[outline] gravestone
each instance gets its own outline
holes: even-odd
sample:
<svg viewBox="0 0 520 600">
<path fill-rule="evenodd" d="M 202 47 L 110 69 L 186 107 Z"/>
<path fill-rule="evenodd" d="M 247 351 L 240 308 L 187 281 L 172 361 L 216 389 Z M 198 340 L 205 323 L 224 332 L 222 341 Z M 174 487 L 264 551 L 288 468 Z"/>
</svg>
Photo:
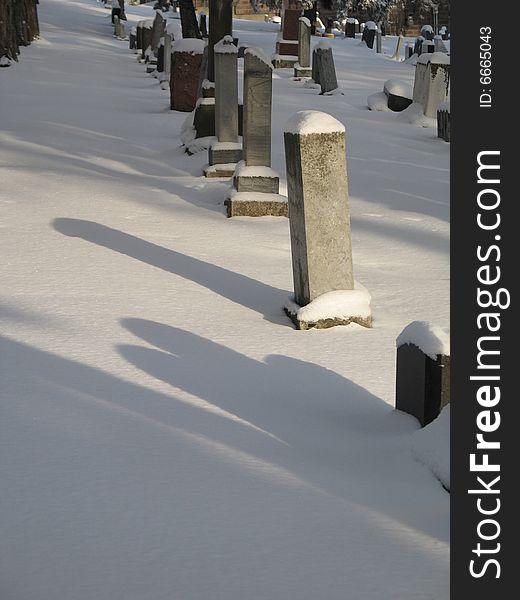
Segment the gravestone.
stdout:
<svg viewBox="0 0 520 600">
<path fill-rule="evenodd" d="M 164 43 L 164 39 L 163 37 L 159 43 L 159 45 L 157 51 L 157 71 L 159 75 L 159 79 L 161 77 L 164 72 L 164 50 L 165 52 Z"/>
<path fill-rule="evenodd" d="M 434 31 L 431 25 L 423 25 L 421 29 L 420 34 L 425 40 L 432 41 L 434 38 Z"/>
<path fill-rule="evenodd" d="M 215 132 L 217 140 L 209 149 L 209 168 L 205 170 L 205 175 L 212 177 L 231 177 L 235 171 L 236 165 L 242 158 L 242 145 L 239 141 L 238 130 L 238 84 L 237 61 L 238 48 L 234 45 L 232 36 L 226 36 L 214 46 L 215 74 Z"/>
<path fill-rule="evenodd" d="M 318 77 L 319 81 L 314 83 L 319 83 L 321 90 L 320 94 L 326 94 L 334 91 L 338 89 L 338 85 L 331 46 L 325 45 L 325 42 L 319 42 L 316 48 L 316 58 Z"/>
<path fill-rule="evenodd" d="M 172 37 L 170 33 L 165 33 L 164 40 L 164 76 L 165 80 L 169 82 L 171 73 L 171 66 L 172 44 Z"/>
<path fill-rule="evenodd" d="M 153 21 L 148 20 L 143 23 L 142 38 L 142 59 L 146 61 L 150 60 L 153 55 L 151 47 L 152 39 L 152 33 Z"/>
<path fill-rule="evenodd" d="M 355 38 L 356 36 L 356 32 L 359 25 L 359 22 L 354 18 L 350 17 L 346 19 L 345 28 L 345 37 L 351 38 Z"/>
<path fill-rule="evenodd" d="M 166 22 L 160 10 L 155 10 L 155 18 L 153 21 L 152 29 L 151 44 L 152 50 L 155 56 L 157 56 L 158 49 L 160 40 L 164 35 L 165 32 Z"/>
<path fill-rule="evenodd" d="M 143 37 L 144 25 L 144 21 L 139 21 L 136 27 L 136 48 L 137 50 L 141 50 L 141 54 L 142 54 L 143 48 Z"/>
<path fill-rule="evenodd" d="M 302 16 L 299 21 L 299 28 L 298 61 L 295 66 L 294 73 L 294 77 L 307 77 L 311 76 L 311 64 L 310 60 L 311 44 L 311 25 L 309 20 Z"/>
<path fill-rule="evenodd" d="M 137 29 L 134 27 L 131 28 L 129 39 L 129 49 L 132 50 L 136 50 L 137 48 Z"/>
<path fill-rule="evenodd" d="M 447 54 L 448 50 L 442 39 L 441 35 L 437 35 L 434 39 L 434 51 L 437 52 L 442 52 Z"/>
<path fill-rule="evenodd" d="M 279 194 L 279 176 L 271 167 L 271 124 L 272 102 L 272 65 L 261 51 L 249 48 L 245 51 L 244 64 L 243 148 L 243 160 L 238 163 L 233 178 L 233 190 L 225 202 L 228 217 L 237 216 L 287 216 L 287 200 Z"/>
<path fill-rule="evenodd" d="M 190 112 L 194 110 L 197 102 L 197 92 L 199 73 L 201 66 L 204 49 L 205 44 L 203 40 L 186 38 L 176 41 L 172 45 L 172 51 L 170 83 L 171 109 L 186 112 Z"/>
<path fill-rule="evenodd" d="M 408 84 L 396 79 L 390 79 L 385 82 L 383 90 L 385 95 L 387 96 L 388 101 L 387 105 L 389 109 L 395 112 L 400 112 L 406 109 L 413 102 L 413 90 Z"/>
<path fill-rule="evenodd" d="M 382 34 L 379 28 L 378 29 L 376 32 L 376 53 L 382 53 Z"/>
<path fill-rule="evenodd" d="M 393 56 L 391 57 L 395 60 L 400 60 L 401 49 L 404 37 L 401 35 L 399 35 L 398 38 L 395 51 Z M 406 48 L 405 51 L 405 56 L 407 59 L 406 52 Z"/>
<path fill-rule="evenodd" d="M 395 408 L 416 417 L 423 426 L 427 425 L 437 417 L 443 407 L 450 402 L 450 361 L 449 338 L 445 331 L 426 322 L 413 322 L 404 329 L 397 339 L 396 401 Z"/>
<path fill-rule="evenodd" d="M 366 44 L 368 48 L 373 49 L 377 27 L 376 23 L 372 21 L 366 21 L 365 25 L 363 30 L 362 39 Z"/>
<path fill-rule="evenodd" d="M 440 105 L 437 111 L 437 125 L 438 137 L 442 139 L 447 142 L 450 142 L 451 138 L 451 130 L 450 107 L 449 102 Z"/>
<path fill-rule="evenodd" d="M 208 77 L 209 81 L 214 82 L 214 45 L 228 35 L 232 36 L 233 0 L 209 0 L 209 11 L 210 15 L 209 28 L 208 51 Z"/>
<path fill-rule="evenodd" d="M 302 14 L 301 9 L 286 8 L 283 15 L 282 30 L 277 39 L 276 46 L 276 53 L 273 59 L 273 65 L 277 68 L 282 68 L 293 67 L 297 61 L 298 53 L 299 25 L 299 20 Z"/>
<path fill-rule="evenodd" d="M 422 46 L 425 40 L 425 38 L 421 36 L 420 36 L 416 38 L 416 39 L 414 47 L 414 54 L 416 54 L 420 56 L 422 52 Z"/>
<path fill-rule="evenodd" d="M 346 158 L 345 127 L 330 115 L 316 111 L 299 111 L 286 124 L 284 133 L 294 290 L 294 301 L 285 306 L 286 312 L 300 330 L 315 327 L 322 328 L 354 322 L 367 327 L 372 326 L 368 304 L 360 310 L 359 305 L 365 294 L 354 289 Z M 341 292 L 335 297 L 337 310 L 329 307 L 326 316 L 317 315 L 306 317 L 302 309 L 329 292 Z"/>
</svg>

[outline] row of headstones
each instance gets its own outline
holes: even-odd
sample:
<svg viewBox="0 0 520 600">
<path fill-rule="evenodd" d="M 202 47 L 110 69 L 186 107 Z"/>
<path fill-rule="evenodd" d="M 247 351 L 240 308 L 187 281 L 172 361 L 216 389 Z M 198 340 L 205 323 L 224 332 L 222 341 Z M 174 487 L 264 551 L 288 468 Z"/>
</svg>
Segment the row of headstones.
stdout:
<svg viewBox="0 0 520 600">
<path fill-rule="evenodd" d="M 324 328 L 353 322 L 371 328 L 370 297 L 366 291 L 354 289 L 346 157 L 345 127 L 331 116 L 317 111 L 300 111 L 291 118 L 285 127 L 284 136 L 288 191 L 288 204 L 294 289 L 294 300 L 287 301 L 284 310 L 299 329 Z M 260 188 L 265 189 L 278 184 L 270 171 L 272 74 L 272 66 L 263 54 L 248 49 L 244 56 L 244 129 L 243 161 L 233 177 L 236 194 L 232 199 L 231 209 L 228 213 L 256 215 L 254 211 L 241 213 L 239 195 Z M 423 425 L 430 423 L 449 400 L 449 356 L 441 355 L 432 358 L 408 338 L 398 346 L 397 361 L 396 407 L 416 416 Z M 239 145 L 238 123 L 237 49 L 232 36 L 226 36 L 215 45 L 215 109 L 217 142 L 209 149 L 215 159 L 220 151 L 236 150 Z M 329 183 L 332 179 L 336 184 L 331 188 Z"/>
</svg>

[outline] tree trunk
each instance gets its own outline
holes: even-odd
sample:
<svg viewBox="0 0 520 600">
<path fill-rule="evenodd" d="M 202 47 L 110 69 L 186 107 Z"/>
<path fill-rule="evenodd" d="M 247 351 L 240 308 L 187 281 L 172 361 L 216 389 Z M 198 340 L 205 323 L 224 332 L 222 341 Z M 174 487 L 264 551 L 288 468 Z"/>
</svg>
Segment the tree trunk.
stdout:
<svg viewBox="0 0 520 600">
<path fill-rule="evenodd" d="M 37 12 L 37 0 L 2 0 L 0 3 L 0 58 L 5 57 L 12 60 L 18 60 L 19 47 L 29 45 L 33 39 L 39 35 L 39 28 Z"/>
<path fill-rule="evenodd" d="M 192 0 L 179 0 L 178 3 L 180 10 L 181 21 L 183 38 L 193 38 L 202 39 L 202 38 L 197 21 L 194 5 Z"/>
</svg>

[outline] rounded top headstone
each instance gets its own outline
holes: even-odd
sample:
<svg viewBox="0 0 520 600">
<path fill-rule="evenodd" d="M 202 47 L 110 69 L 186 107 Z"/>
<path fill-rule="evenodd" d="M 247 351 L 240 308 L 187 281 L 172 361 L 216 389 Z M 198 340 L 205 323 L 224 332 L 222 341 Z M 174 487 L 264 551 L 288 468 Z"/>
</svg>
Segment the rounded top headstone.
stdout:
<svg viewBox="0 0 520 600">
<path fill-rule="evenodd" d="M 302 135 L 331 133 L 345 133 L 345 127 L 342 123 L 332 116 L 324 112 L 312 110 L 297 111 L 287 122 L 284 129 L 284 133 L 289 133 Z"/>
</svg>

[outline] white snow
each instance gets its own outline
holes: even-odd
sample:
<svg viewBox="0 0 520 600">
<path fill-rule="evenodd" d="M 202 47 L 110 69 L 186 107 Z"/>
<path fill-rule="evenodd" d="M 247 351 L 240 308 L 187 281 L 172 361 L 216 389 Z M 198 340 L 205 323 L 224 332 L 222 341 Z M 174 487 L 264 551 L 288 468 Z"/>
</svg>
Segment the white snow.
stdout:
<svg viewBox="0 0 520 600">
<path fill-rule="evenodd" d="M 170 19 L 166 21 L 165 32 L 173 36 L 173 39 L 178 40 L 182 39 L 182 28 L 179 22 Z"/>
<path fill-rule="evenodd" d="M 375 22 L 371 21 L 367 21 L 366 23 L 365 21 L 365 28 L 369 30 L 377 30 L 377 25 Z"/>
<path fill-rule="evenodd" d="M 331 47 L 330 38 L 321 38 L 314 46 L 314 48 L 326 49 L 330 49 Z"/>
<path fill-rule="evenodd" d="M 356 18 L 350 17 L 349 16 L 346 20 L 347 23 L 354 24 L 359 24 L 359 22 Z"/>
<path fill-rule="evenodd" d="M 319 111 L 311 110 L 299 111 L 292 115 L 285 125 L 284 132 L 289 133 L 303 135 L 328 133 L 345 132 L 345 126 L 330 114 Z"/>
<path fill-rule="evenodd" d="M 255 177 L 278 177 L 279 175 L 274 169 L 264 166 L 246 166 L 245 161 L 242 160 L 237 163 L 235 174 L 236 176 Z"/>
<path fill-rule="evenodd" d="M 418 57 L 417 62 L 422 64 L 426 64 L 430 62 L 434 64 L 450 64 L 450 56 L 443 52 L 435 52 L 433 53 L 423 53 Z"/>
<path fill-rule="evenodd" d="M 109 12 L 96 0 L 46 0 L 38 5 L 42 38 L 21 49 L 20 61 L 0 73 L 0 243 L 0 396 L 0 572 L 2 600 L 164 600 L 274 600 L 447 600 L 449 596 L 449 496 L 432 474 L 410 451 L 417 421 L 395 410 L 395 338 L 409 321 L 424 319 L 446 328 L 449 324 L 449 148 L 432 130 L 400 124 L 393 113 L 368 111 L 365 98 L 393 77 L 413 84 L 414 67 L 391 60 L 397 37 L 385 36 L 382 56 L 358 46 L 359 40 L 331 39 L 338 82 L 347 95 L 324 97 L 294 81 L 291 68 L 273 72 L 272 164 L 286 187 L 283 135 L 285 122 L 298 110 L 324 111 L 348 127 L 347 152 L 355 277 L 371 292 L 374 329 L 355 327 L 297 331 L 282 310 L 293 288 L 288 218 L 226 218 L 224 205 L 230 181 L 201 176 L 208 154 L 186 155 L 180 136 L 191 132 L 190 115 L 170 110 L 168 93 L 113 33 Z M 278 25 L 234 19 L 234 31 L 242 44 L 273 52 Z M 153 16 L 152 3 L 125 7 L 130 26 Z M 191 140 L 200 147 L 216 139 Z"/>
<path fill-rule="evenodd" d="M 244 55 L 250 55 L 255 57 L 267 65 L 273 70 L 273 66 L 270 61 L 267 57 L 265 53 L 259 48 L 253 47 L 249 47 L 245 50 Z"/>
<path fill-rule="evenodd" d="M 412 344 L 421 349 L 423 353 L 435 360 L 439 354 L 450 355 L 450 339 L 449 332 L 437 325 L 424 321 L 414 321 L 405 327 L 397 338 L 396 343 L 397 347 L 408 344 Z"/>
<path fill-rule="evenodd" d="M 413 95 L 413 87 L 407 83 L 397 79 L 389 79 L 384 84 L 384 91 L 387 95 L 390 94 L 410 99 L 412 99 Z"/>
<path fill-rule="evenodd" d="M 369 109 L 373 111 L 391 111 L 388 107 L 388 99 L 387 95 L 383 92 L 378 92 L 371 95 L 367 97 L 367 104 Z"/>
<path fill-rule="evenodd" d="M 413 102 L 408 107 L 397 115 L 396 120 L 400 122 L 424 128 L 437 128 L 437 122 L 436 118 L 431 118 L 424 115 L 424 107 L 418 102 Z"/>
<path fill-rule="evenodd" d="M 307 27 L 311 27 L 311 23 L 309 19 L 306 17 L 301 17 L 300 16 L 299 21 L 304 23 Z"/>
<path fill-rule="evenodd" d="M 217 141 L 216 143 L 211 146 L 215 150 L 240 150 L 242 147 L 242 143 L 241 141 L 235 142 L 223 142 Z"/>
<path fill-rule="evenodd" d="M 308 322 L 316 322 L 323 319 L 345 318 L 356 317 L 366 318 L 371 316 L 370 302 L 371 297 L 366 289 L 356 289 L 352 290 L 339 290 L 328 292 L 319 296 L 307 305 L 298 309 L 297 314 L 300 320 Z"/>
<path fill-rule="evenodd" d="M 232 36 L 227 35 L 214 45 L 214 52 L 221 54 L 238 54 L 238 48 L 234 45 Z"/>
<path fill-rule="evenodd" d="M 177 40 L 172 43 L 172 53 L 174 52 L 194 54 L 204 54 L 205 43 L 202 39 L 189 38 L 185 38 Z"/>
<path fill-rule="evenodd" d="M 438 417 L 431 423 L 425 427 L 419 430 L 413 435 L 412 446 L 412 453 L 416 459 L 427 466 L 440 481 L 446 489 L 450 490 L 450 405 L 448 404 L 443 409 Z"/>
<path fill-rule="evenodd" d="M 234 188 L 230 190 L 229 197 L 237 201 L 252 202 L 277 202 L 286 203 L 288 199 L 284 196 L 279 194 L 260 192 L 238 192 Z"/>
</svg>

